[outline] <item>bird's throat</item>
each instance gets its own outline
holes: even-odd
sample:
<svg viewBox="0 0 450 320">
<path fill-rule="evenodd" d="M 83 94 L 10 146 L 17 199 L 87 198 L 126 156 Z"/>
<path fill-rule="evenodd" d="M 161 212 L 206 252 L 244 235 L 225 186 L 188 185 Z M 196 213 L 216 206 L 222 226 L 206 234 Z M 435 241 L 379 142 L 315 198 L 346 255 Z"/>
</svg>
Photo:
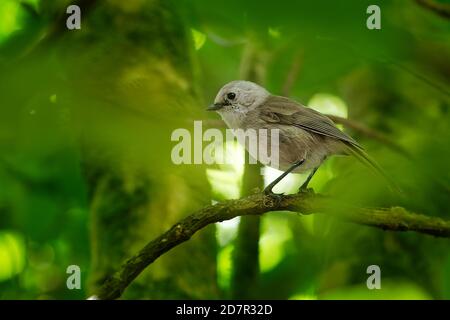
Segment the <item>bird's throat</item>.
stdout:
<svg viewBox="0 0 450 320">
<path fill-rule="evenodd" d="M 219 112 L 219 113 L 224 121 L 228 127 L 232 129 L 236 129 L 243 128 L 243 123 L 246 116 L 246 114 L 242 112 L 230 111 L 221 111 L 223 112 Z"/>
</svg>

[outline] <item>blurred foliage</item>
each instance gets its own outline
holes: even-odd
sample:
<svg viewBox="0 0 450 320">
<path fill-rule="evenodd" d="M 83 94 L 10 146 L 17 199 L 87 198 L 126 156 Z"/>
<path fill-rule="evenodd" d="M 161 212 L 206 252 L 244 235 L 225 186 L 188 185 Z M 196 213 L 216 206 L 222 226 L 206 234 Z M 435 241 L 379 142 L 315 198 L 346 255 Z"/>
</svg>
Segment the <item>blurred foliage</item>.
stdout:
<svg viewBox="0 0 450 320">
<path fill-rule="evenodd" d="M 404 198 L 388 193 L 383 182 L 352 160 L 338 157 L 328 160 L 309 185 L 317 190 L 352 204 L 381 207 L 399 205 L 412 211 L 449 219 L 450 171 L 450 22 L 410 0 L 381 0 L 382 30 L 368 30 L 366 27 L 368 0 L 337 1 L 172 1 L 192 41 L 178 40 L 176 29 L 170 22 L 165 28 L 172 38 L 148 28 L 154 21 L 163 21 L 147 9 L 157 1 L 132 0 L 123 2 L 107 0 L 97 10 L 82 12 L 82 31 L 69 31 L 65 29 L 65 9 L 70 1 L 28 0 L 0 0 L 0 299 L 84 299 L 89 293 L 86 283 L 95 257 L 91 256 L 89 182 L 82 173 L 80 136 L 95 145 L 109 146 L 111 162 L 131 150 L 136 157 L 132 160 L 159 174 L 164 181 L 176 179 L 170 173 L 179 170 L 170 163 L 170 131 L 178 127 L 192 128 L 192 120 L 218 118 L 202 111 L 224 83 L 238 78 L 247 61 L 243 57 L 250 46 L 258 48 L 262 57 L 267 89 L 276 94 L 286 94 L 320 111 L 351 118 L 386 135 L 408 151 L 409 159 L 359 132 L 348 130 L 405 190 Z M 291 213 L 270 213 L 262 218 L 259 259 L 261 271 L 254 297 L 279 299 L 450 299 L 450 241 L 412 233 L 393 233 L 340 222 L 318 215 L 303 217 Z M 234 165 L 207 167 L 207 176 L 212 189 L 212 200 L 217 201 L 241 196 L 244 151 L 238 145 L 228 145 Z M 239 219 L 217 224 L 217 280 L 222 297 L 229 297 L 233 253 Z M 198 180 L 194 174 L 175 190 L 176 201 L 170 205 L 194 205 L 189 191 Z M 83 285 L 81 290 L 66 290 L 66 266 L 76 264 L 82 268 Z M 382 290 L 366 290 L 366 267 L 376 263 L 382 270 Z M 165 59 L 163 46 L 171 48 L 170 54 L 186 53 L 196 61 L 193 66 L 178 58 L 175 69 Z M 306 175 L 290 175 L 275 191 L 295 192 Z M 160 104 L 157 109 L 150 109 L 146 101 L 148 92 L 163 101 L 170 96 L 175 107 Z M 144 17 L 136 22 L 114 14 L 119 9 Z M 266 185 L 279 173 L 269 168 L 264 168 Z M 146 78 L 149 70 L 166 74 L 164 79 Z M 196 101 L 186 101 L 180 91 L 195 92 Z M 124 30 L 120 34 L 109 29 L 112 20 Z M 157 192 L 152 194 L 155 200 L 172 201 Z M 164 91 L 166 80 L 179 90 Z M 86 66 L 105 77 L 92 77 Z M 126 112 L 114 108 L 117 104 L 129 106 Z M 181 75 L 189 74 L 193 84 L 184 81 Z M 121 79 L 120 86 L 114 87 L 110 79 Z M 146 148 L 149 143 L 160 146 L 156 151 Z M 122 130 L 126 126 L 137 129 L 131 134 Z M 120 206 L 127 201 L 111 201 L 111 206 Z M 161 213 L 161 222 L 171 211 Z"/>
</svg>

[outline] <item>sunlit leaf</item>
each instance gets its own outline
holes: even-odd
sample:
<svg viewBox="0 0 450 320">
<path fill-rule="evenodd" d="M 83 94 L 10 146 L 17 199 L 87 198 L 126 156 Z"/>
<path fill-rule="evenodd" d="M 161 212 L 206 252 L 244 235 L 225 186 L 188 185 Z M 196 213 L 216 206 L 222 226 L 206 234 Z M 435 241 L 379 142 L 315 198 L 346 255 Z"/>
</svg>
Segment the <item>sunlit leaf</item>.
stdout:
<svg viewBox="0 0 450 320">
<path fill-rule="evenodd" d="M 5 38 L 15 31 L 20 29 L 22 24 L 21 21 L 21 9 L 19 1 L 7 0 L 2 0 L 0 3 L 0 42 Z"/>
<path fill-rule="evenodd" d="M 200 50 L 206 41 L 206 35 L 203 33 L 197 30 L 192 28 L 191 31 L 194 42 L 194 46 L 196 50 Z"/>
<path fill-rule="evenodd" d="M 325 93 L 317 93 L 310 99 L 307 105 L 311 108 L 316 110 L 322 113 L 327 114 L 338 116 L 346 118 L 348 113 L 348 108 L 345 102 L 340 98 L 331 94 Z"/>
<path fill-rule="evenodd" d="M 0 281 L 6 280 L 22 272 L 25 265 L 25 245 L 23 237 L 19 234 L 14 232 L 4 231 L 0 231 Z"/>
<path fill-rule="evenodd" d="M 269 27 L 268 29 L 268 33 L 271 37 L 275 38 L 279 38 L 281 36 L 281 32 L 277 28 Z"/>
</svg>

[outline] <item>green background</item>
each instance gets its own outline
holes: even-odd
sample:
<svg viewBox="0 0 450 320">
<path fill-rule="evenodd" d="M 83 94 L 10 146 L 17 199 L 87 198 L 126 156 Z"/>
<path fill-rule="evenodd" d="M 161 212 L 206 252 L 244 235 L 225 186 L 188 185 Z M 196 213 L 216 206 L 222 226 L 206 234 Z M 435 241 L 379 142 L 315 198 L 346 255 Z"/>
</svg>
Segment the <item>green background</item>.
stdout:
<svg viewBox="0 0 450 320">
<path fill-rule="evenodd" d="M 0 299 L 86 299 L 122 261 L 181 218 L 212 201 L 241 197 L 277 175 L 268 169 L 262 178 L 257 167 L 240 164 L 245 153 L 237 146 L 229 150 L 234 165 L 174 165 L 171 161 L 171 132 L 177 128 L 193 129 L 193 120 L 204 120 L 204 126 L 224 128 L 217 115 L 204 111 L 222 85 L 237 78 L 256 81 L 275 94 L 287 95 L 320 111 L 346 117 L 366 126 L 385 137 L 379 140 L 349 128 L 345 130 L 359 141 L 405 192 L 403 198 L 389 192 L 385 184 L 351 158 L 331 158 L 319 170 L 310 185 L 317 191 L 356 205 L 378 207 L 401 206 L 413 212 L 449 219 L 450 173 L 449 168 L 450 20 L 413 0 L 369 1 L 275 1 L 137 0 L 79 1 L 82 10 L 81 30 L 68 30 L 65 25 L 69 1 L 31 0 L 1 0 L 0 5 Z M 303 217 L 289 213 L 269 213 L 260 219 L 242 218 L 210 226 L 154 263 L 129 287 L 123 298 L 135 299 L 202 298 L 343 299 L 450 299 L 450 241 L 420 234 L 390 232 L 336 221 L 317 215 Z M 366 267 L 375 264 L 381 267 L 382 290 L 368 290 Z M 82 289 L 68 291 L 66 269 L 70 265 L 81 266 Z M 366 7 L 376 3 L 381 9 L 381 30 L 368 30 Z M 289 177 L 278 190 L 295 192 L 305 175 Z M 444 6 L 450 3 L 433 1 Z"/>
</svg>

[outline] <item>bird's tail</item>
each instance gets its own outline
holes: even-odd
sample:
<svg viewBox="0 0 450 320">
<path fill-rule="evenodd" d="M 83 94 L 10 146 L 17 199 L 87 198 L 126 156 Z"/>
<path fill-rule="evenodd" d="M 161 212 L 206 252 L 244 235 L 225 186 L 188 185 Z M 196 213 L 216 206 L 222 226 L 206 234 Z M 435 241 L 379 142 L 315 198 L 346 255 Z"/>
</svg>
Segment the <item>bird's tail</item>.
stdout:
<svg viewBox="0 0 450 320">
<path fill-rule="evenodd" d="M 364 150 L 356 146 L 349 144 L 345 143 L 346 147 L 346 151 L 353 156 L 364 165 L 368 167 L 375 173 L 383 177 L 388 184 L 391 190 L 399 194 L 402 194 L 402 190 L 398 186 L 384 170 L 379 166 L 377 162 L 370 157 Z"/>
</svg>

